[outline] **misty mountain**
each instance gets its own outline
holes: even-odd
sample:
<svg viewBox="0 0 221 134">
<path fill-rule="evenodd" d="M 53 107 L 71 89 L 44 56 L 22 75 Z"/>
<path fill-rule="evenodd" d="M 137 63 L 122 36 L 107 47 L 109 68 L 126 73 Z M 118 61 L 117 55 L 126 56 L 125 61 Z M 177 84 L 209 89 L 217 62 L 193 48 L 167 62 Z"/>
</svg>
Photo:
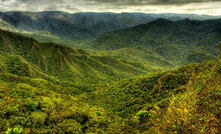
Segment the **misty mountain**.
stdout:
<svg viewBox="0 0 221 134">
<path fill-rule="evenodd" d="M 194 20 L 198 20 L 215 19 L 219 17 L 217 16 L 198 15 L 192 14 L 155 14 L 133 13 L 95 13 L 91 12 L 81 13 L 74 13 L 72 14 L 64 12 L 56 11 L 46 11 L 42 12 L 0 12 L 0 18 L 13 27 L 20 31 L 34 32 L 37 31 L 46 31 L 50 32 L 54 36 L 56 36 L 64 40 L 85 40 L 93 38 L 98 36 L 106 32 L 115 30 L 122 29 L 142 24 L 155 20 L 159 18 L 163 18 L 171 20 L 176 20 L 174 21 L 181 20 L 187 18 Z"/>
</svg>

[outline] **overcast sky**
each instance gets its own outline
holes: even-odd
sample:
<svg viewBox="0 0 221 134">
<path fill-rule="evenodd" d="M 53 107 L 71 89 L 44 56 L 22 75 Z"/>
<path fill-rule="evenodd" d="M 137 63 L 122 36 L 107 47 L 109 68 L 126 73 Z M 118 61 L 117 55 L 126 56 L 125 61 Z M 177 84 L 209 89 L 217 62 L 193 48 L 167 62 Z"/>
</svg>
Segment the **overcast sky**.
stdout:
<svg viewBox="0 0 221 134">
<path fill-rule="evenodd" d="M 63 11 L 72 13 L 77 12 L 134 12 L 157 13 L 191 13 L 200 14 L 217 15 L 221 15 L 221 0 L 0 0 L 0 11 L 34 11 L 32 12 L 39 11 Z"/>
</svg>

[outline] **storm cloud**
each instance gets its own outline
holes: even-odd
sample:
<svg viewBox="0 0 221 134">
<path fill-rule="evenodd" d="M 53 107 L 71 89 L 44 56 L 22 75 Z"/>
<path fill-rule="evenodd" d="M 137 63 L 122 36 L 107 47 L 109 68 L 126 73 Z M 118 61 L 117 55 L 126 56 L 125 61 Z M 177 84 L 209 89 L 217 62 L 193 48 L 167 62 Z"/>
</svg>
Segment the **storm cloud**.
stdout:
<svg viewBox="0 0 221 134">
<path fill-rule="evenodd" d="M 217 15 L 221 15 L 221 0 L 0 0 L 0 11 L 34 11 L 32 12 L 41 11 L 55 11 L 76 12 L 130 12 L 161 13 L 191 13 L 202 14 Z"/>
</svg>

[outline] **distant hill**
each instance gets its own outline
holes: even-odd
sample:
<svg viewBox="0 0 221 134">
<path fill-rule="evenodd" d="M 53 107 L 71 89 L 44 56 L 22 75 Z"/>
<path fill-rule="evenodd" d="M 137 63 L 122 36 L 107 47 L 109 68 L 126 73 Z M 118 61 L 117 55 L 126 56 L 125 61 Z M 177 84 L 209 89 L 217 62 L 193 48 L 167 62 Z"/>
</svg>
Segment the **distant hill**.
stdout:
<svg viewBox="0 0 221 134">
<path fill-rule="evenodd" d="M 3 20 L 0 18 L 0 29 L 2 29 L 12 31 L 16 31 L 18 30 L 7 22 Z"/>
<path fill-rule="evenodd" d="M 14 27 L 19 31 L 35 32 L 36 31 L 47 31 L 65 41 L 66 40 L 76 41 L 83 40 L 91 39 L 100 35 L 106 32 L 110 32 L 111 31 L 130 27 L 145 23 L 161 18 L 177 21 L 178 20 L 182 20 L 188 18 L 194 20 L 199 20 L 216 19 L 220 17 L 216 16 L 197 15 L 193 14 L 155 14 L 133 13 L 89 13 L 91 12 L 85 13 L 74 13 L 72 14 L 64 12 L 56 11 L 47 11 L 43 12 L 0 12 L 0 18 Z M 43 37 L 38 40 L 44 41 Z"/>
<path fill-rule="evenodd" d="M 91 45 L 92 49 L 97 50 L 108 51 L 111 55 L 116 57 L 123 58 L 127 56 L 120 52 L 128 48 L 133 49 L 134 47 L 134 51 L 141 49 L 148 51 L 148 53 L 152 53 L 151 56 L 156 55 L 159 59 L 163 59 L 169 63 L 176 65 L 180 65 L 187 64 L 195 62 L 200 62 L 204 60 L 216 59 L 218 52 L 217 42 L 221 41 L 220 35 L 221 19 L 214 20 L 198 21 L 192 21 L 188 19 L 177 21 L 176 22 L 164 19 L 157 19 L 157 20 L 144 24 L 129 28 L 106 33 L 100 36 L 91 42 L 92 46 Z M 136 53 L 136 54 L 132 52 L 129 59 L 134 57 L 139 54 L 145 63 L 145 56 L 148 54 L 146 53 Z M 147 57 L 146 61 L 148 61 Z"/>
</svg>

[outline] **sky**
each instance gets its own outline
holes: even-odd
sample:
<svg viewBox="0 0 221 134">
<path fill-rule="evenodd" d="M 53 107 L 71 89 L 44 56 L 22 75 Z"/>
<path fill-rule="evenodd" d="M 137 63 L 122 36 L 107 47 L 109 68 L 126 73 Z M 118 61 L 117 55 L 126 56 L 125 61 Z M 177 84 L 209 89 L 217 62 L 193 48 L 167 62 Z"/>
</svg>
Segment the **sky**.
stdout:
<svg viewBox="0 0 221 134">
<path fill-rule="evenodd" d="M 214 15 L 221 15 L 221 0 L 0 0 L 0 11 L 4 12 L 7 11 L 30 11 L 34 12 L 43 11 L 63 11 L 71 13 L 80 12 L 133 12 L 156 13 L 188 13 Z"/>
</svg>

